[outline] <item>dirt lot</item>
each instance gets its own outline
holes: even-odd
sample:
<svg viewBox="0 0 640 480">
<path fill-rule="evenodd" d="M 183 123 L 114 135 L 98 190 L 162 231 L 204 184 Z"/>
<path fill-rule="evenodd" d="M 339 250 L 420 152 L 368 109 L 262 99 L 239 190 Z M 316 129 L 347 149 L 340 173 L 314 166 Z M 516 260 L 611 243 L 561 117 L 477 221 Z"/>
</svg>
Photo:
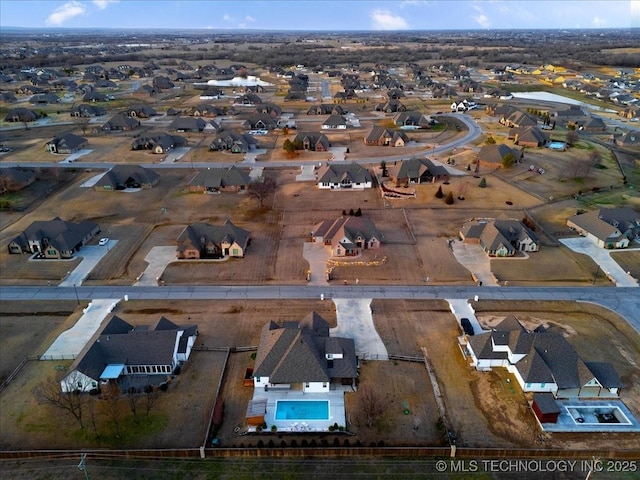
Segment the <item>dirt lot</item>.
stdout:
<svg viewBox="0 0 640 480">
<path fill-rule="evenodd" d="M 564 446 L 571 448 L 596 448 L 604 442 L 614 441 L 624 449 L 635 445 L 633 436 L 595 434 L 586 439 L 581 436 L 541 435 L 520 391 L 506 388 L 506 372 L 482 373 L 470 369 L 465 363 L 456 344 L 458 329 L 445 301 L 389 301 L 375 300 L 372 305 L 375 324 L 390 354 L 420 356 L 426 347 L 459 443 L 470 446 Z M 78 434 L 77 424 L 59 411 L 55 412 L 36 402 L 30 393 L 44 378 L 61 374 L 68 362 L 28 362 L 18 376 L 0 395 L 0 423 L 3 433 L 3 448 L 118 446 L 154 447 L 197 446 L 203 441 L 215 393 L 224 364 L 224 352 L 196 351 L 190 364 L 173 382 L 154 408 L 155 423 L 133 437 L 125 432 L 117 440 L 107 428 L 97 440 L 93 434 Z M 481 321 L 489 325 L 508 313 L 514 313 L 529 326 L 551 321 L 561 326 L 578 352 L 589 360 L 611 361 L 623 379 L 622 399 L 636 415 L 640 415 L 640 379 L 637 368 L 640 361 L 640 341 L 627 324 L 601 308 L 585 304 L 521 302 L 514 311 L 509 303 L 484 301 L 476 304 Z M 369 361 L 362 365 L 359 385 L 374 385 L 388 407 L 370 429 L 363 424 L 355 393 L 345 398 L 352 444 L 379 443 L 405 445 L 438 445 L 443 441 L 436 425 L 438 415 L 429 378 L 421 363 Z M 289 301 L 285 310 L 278 301 L 221 301 L 169 302 L 133 301 L 118 304 L 114 313 L 135 324 L 149 324 L 162 314 L 179 323 L 198 323 L 200 334 L 196 346 L 215 348 L 256 345 L 260 329 L 266 320 L 295 320 L 314 309 L 335 325 L 335 309 L 332 302 L 312 301 Z M 227 445 L 256 445 L 259 440 L 291 441 L 286 435 L 238 436 L 232 430 L 241 423 L 252 388 L 241 386 L 245 368 L 252 364 L 250 352 L 231 354 L 224 375 L 222 393 L 225 403 L 224 422 L 217 435 Z M 3 360 L 38 351 L 53 338 L 51 325 L 42 330 L 44 317 L 29 316 L 29 305 L 7 302 L 8 319 L 22 318 L 22 323 L 2 324 L 8 340 L 3 343 Z M 70 309 L 73 305 L 53 303 L 40 309 L 46 311 Z M 62 324 L 58 315 L 57 332 L 73 323 L 78 314 L 73 314 Z M 37 341 L 25 334 L 38 329 Z M 402 413 L 404 401 L 409 407 L 412 415 Z M 62 438 L 59 431 L 77 432 Z"/>
</svg>

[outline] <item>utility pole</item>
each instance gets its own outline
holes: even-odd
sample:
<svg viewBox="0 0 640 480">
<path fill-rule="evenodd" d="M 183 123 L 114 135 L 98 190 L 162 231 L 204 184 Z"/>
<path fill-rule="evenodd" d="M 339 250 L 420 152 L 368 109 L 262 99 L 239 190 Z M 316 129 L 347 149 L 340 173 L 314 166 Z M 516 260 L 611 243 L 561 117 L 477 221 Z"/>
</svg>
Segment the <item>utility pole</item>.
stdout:
<svg viewBox="0 0 640 480">
<path fill-rule="evenodd" d="M 79 305 L 80 305 L 79 297 L 78 294 L 76 284 L 74 283 L 73 285 L 76 298 L 78 306 Z"/>
</svg>

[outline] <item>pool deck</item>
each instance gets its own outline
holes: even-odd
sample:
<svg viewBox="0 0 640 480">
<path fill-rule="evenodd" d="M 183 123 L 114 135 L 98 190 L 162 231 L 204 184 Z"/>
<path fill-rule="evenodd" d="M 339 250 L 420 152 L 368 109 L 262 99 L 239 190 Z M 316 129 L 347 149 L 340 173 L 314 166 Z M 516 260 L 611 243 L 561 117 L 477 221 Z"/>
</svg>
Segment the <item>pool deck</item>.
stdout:
<svg viewBox="0 0 640 480">
<path fill-rule="evenodd" d="M 253 398 L 254 400 L 261 399 L 267 399 L 266 413 L 264 417 L 268 429 L 275 424 L 279 432 L 326 432 L 330 426 L 336 423 L 340 426 L 346 426 L 344 399 L 344 391 L 351 391 L 350 388 L 344 389 L 339 387 L 339 389 L 321 393 L 304 393 L 300 390 L 274 390 L 255 392 Z M 276 402 L 280 400 L 287 400 L 291 401 L 300 400 L 329 400 L 329 420 L 310 420 L 306 419 L 296 420 L 275 420 Z M 249 431 L 256 429 L 253 427 L 249 427 Z"/>
<path fill-rule="evenodd" d="M 620 399 L 587 400 L 567 399 L 555 399 L 561 410 L 557 423 L 541 423 L 543 430 L 550 432 L 640 432 L 640 424 L 625 404 Z M 601 408 L 612 407 L 619 408 L 629 421 L 629 424 L 592 423 L 576 423 L 569 411 L 570 408 L 577 408 L 592 407 Z"/>
</svg>

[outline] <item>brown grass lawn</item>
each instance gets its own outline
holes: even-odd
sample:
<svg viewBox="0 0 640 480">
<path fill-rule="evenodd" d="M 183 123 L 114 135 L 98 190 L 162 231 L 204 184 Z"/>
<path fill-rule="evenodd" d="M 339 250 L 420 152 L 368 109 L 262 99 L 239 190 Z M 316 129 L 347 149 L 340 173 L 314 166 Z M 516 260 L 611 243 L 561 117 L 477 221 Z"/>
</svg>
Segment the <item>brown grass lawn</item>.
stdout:
<svg viewBox="0 0 640 480">
<path fill-rule="evenodd" d="M 390 353 L 420 357 L 422 347 L 426 347 L 443 393 L 446 406 L 460 444 L 501 446 L 532 445 L 538 433 L 520 392 L 507 389 L 504 372 L 486 374 L 470 370 L 464 362 L 456 344 L 458 328 L 444 301 L 375 300 L 372 305 L 375 324 Z M 62 414 L 37 404 L 30 393 L 37 384 L 49 376 L 62 373 L 63 362 L 30 362 L 0 396 L 0 418 L 5 448 L 104 446 L 197 446 L 206 433 L 203 429 L 213 401 L 214 390 L 222 368 L 223 354 L 197 352 L 189 367 L 176 379 L 157 407 L 154 423 L 145 427 L 135 441 L 126 433 L 116 442 L 106 426 L 101 441 L 90 435 L 73 435 L 60 439 L 59 431 L 76 431 L 75 424 Z M 257 344 L 260 329 L 266 320 L 297 320 L 314 308 L 335 325 L 335 310 L 332 302 L 316 300 L 287 302 L 286 310 L 279 301 L 241 301 L 173 301 L 169 302 L 145 301 L 120 302 L 114 313 L 135 324 L 149 324 L 162 314 L 179 323 L 198 323 L 200 334 L 197 345 L 219 348 Z M 551 321 L 560 325 L 569 335 L 578 352 L 590 360 L 612 361 L 624 381 L 623 399 L 636 414 L 640 414 L 638 364 L 640 360 L 639 340 L 626 323 L 606 310 L 586 304 L 519 302 L 515 313 L 511 303 L 481 301 L 475 306 L 482 321 L 489 323 L 511 311 L 528 322 Z M 361 381 L 376 384 L 390 407 L 371 429 L 363 426 L 354 395 L 347 399 L 347 411 L 356 440 L 365 443 L 383 441 L 387 444 L 439 444 L 440 438 L 433 425 L 437 419 L 428 378 L 420 365 L 401 362 L 368 362 L 363 366 Z M 50 317 L 30 317 L 31 304 L 7 302 L 8 322 L 2 324 L 9 337 L 3 344 L 3 356 L 13 359 L 42 350 L 53 338 L 50 327 L 42 330 L 42 321 Z M 236 437 L 232 429 L 242 422 L 250 389 L 242 388 L 242 375 L 252 359 L 246 354 L 232 354 L 223 385 L 223 395 L 227 408 L 220 436 L 226 444 L 254 445 L 260 437 Z M 570 438 L 570 445 L 597 446 L 597 442 L 609 437 L 594 435 L 588 439 Z M 53 301 L 52 306 L 37 309 L 47 311 L 70 309 Z M 79 314 L 73 314 L 56 329 L 68 328 Z M 615 440 L 624 448 L 632 440 L 621 434 Z M 549 445 L 561 445 L 566 437 L 552 436 Z M 405 400 L 413 414 L 405 417 L 400 408 Z M 27 336 L 37 324 L 38 341 Z M 51 424 L 52 417 L 60 424 Z"/>
<path fill-rule="evenodd" d="M 636 251 L 618 251 L 611 253 L 611 257 L 626 271 L 630 273 L 634 278 L 640 278 L 640 252 Z"/>
</svg>

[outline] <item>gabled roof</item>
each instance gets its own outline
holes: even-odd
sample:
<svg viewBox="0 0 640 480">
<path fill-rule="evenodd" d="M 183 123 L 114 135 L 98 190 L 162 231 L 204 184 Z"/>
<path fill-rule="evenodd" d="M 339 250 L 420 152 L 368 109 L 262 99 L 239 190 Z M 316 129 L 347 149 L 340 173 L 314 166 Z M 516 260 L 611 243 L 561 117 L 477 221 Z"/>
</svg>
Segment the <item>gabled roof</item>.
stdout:
<svg viewBox="0 0 640 480">
<path fill-rule="evenodd" d="M 203 186 L 206 188 L 221 188 L 229 186 L 248 186 L 250 182 L 250 176 L 234 166 L 226 168 L 209 168 L 205 170 L 201 170 L 189 183 L 190 186 Z"/>
<path fill-rule="evenodd" d="M 510 353 L 525 355 L 515 361 L 515 367 L 525 383 L 555 383 L 559 389 L 569 389 L 580 388 L 595 379 L 599 384 L 608 388 L 614 388 L 620 386 L 620 380 L 614 368 L 609 363 L 597 362 L 588 364 L 584 362 L 564 336 L 551 329 L 537 329 L 533 331 L 526 330 L 515 317 L 510 317 L 495 327 L 492 331 L 468 338 L 477 359 L 508 359 L 507 352 L 495 352 L 494 345 L 509 345 Z"/>
<path fill-rule="evenodd" d="M 137 165 L 115 165 L 101 177 L 95 185 L 97 187 L 104 187 L 105 185 L 109 185 L 113 188 L 121 184 L 123 184 L 130 178 L 142 185 L 154 185 L 159 179 L 160 175 L 153 170 Z"/>
<path fill-rule="evenodd" d="M 46 145 L 55 145 L 58 150 L 66 149 L 73 150 L 78 148 L 83 145 L 87 143 L 87 139 L 79 136 L 72 133 L 65 133 L 53 138 Z"/>
<path fill-rule="evenodd" d="M 373 181 L 370 172 L 365 168 L 355 162 L 347 164 L 326 164 L 318 169 L 318 183 L 340 183 L 347 179 L 352 183 L 367 183 Z"/>
<path fill-rule="evenodd" d="M 87 344 L 70 367 L 69 371 L 78 371 L 98 381 L 108 365 L 172 365 L 174 361 L 174 353 L 178 332 L 184 332 L 183 336 L 186 343 L 189 336 L 197 335 L 197 325 L 180 326 L 163 317 L 151 326 L 140 326 L 136 328 L 114 315 Z"/>
<path fill-rule="evenodd" d="M 27 248 L 30 241 L 36 241 L 40 242 L 44 239 L 47 239 L 49 244 L 54 247 L 59 251 L 71 251 L 83 242 L 93 232 L 100 228 L 97 223 L 86 220 L 76 223 L 68 222 L 57 217 L 48 221 L 35 221 L 19 235 L 12 240 L 22 247 Z"/>
<path fill-rule="evenodd" d="M 363 238 L 367 243 L 374 238 L 381 242 L 383 237 L 370 219 L 362 217 L 350 216 L 342 216 L 335 220 L 327 220 L 318 224 L 315 226 L 313 235 L 317 237 L 323 237 L 325 241 L 329 241 L 333 246 L 336 242 L 340 242 L 344 239 L 352 245 L 346 245 L 347 246 L 355 245 L 358 237 Z"/>
<path fill-rule="evenodd" d="M 294 142 L 298 141 L 303 142 L 307 141 L 314 146 L 319 143 L 326 149 L 330 147 L 330 143 L 328 139 L 325 134 L 314 132 L 298 132 L 294 138 Z"/>
<path fill-rule="evenodd" d="M 489 219 L 487 220 L 473 220 L 465 223 L 461 229 L 461 233 L 464 238 L 478 238 L 484 249 L 488 251 L 496 251 L 503 245 L 512 252 L 514 243 L 530 238 L 535 243 L 539 243 L 535 234 L 519 220 L 509 219 Z"/>
<path fill-rule="evenodd" d="M 478 153 L 478 157 L 481 161 L 501 164 L 505 155 L 512 154 L 515 160 L 518 161 L 522 158 L 522 151 L 518 149 L 510 147 L 502 142 L 501 144 L 492 144 L 483 146 Z"/>
<path fill-rule="evenodd" d="M 328 324 L 319 314 L 313 312 L 300 322 L 287 322 L 281 327 L 271 321 L 264 325 L 261 334 L 253 373 L 254 377 L 269 377 L 270 383 L 330 382 L 332 378 L 355 378 L 357 374 L 357 359 L 355 353 L 355 344 L 353 339 L 337 337 L 329 337 Z M 330 360 L 325 357 L 327 353 L 342 354 L 343 358 Z"/>
<path fill-rule="evenodd" d="M 196 117 L 176 117 L 168 127 L 169 130 L 188 131 L 202 131 L 206 125 L 206 123 L 203 119 Z"/>
<path fill-rule="evenodd" d="M 640 229 L 640 214 L 634 210 L 628 207 L 615 207 L 613 208 L 603 208 L 571 217 L 567 221 L 572 223 L 588 232 L 597 238 L 604 241 L 617 236 L 617 230 L 623 234 L 630 230 L 636 230 Z"/>
<path fill-rule="evenodd" d="M 431 175 L 432 177 L 447 176 L 448 172 L 444 166 L 436 165 L 428 158 L 411 158 L 413 159 L 403 160 L 392 165 L 388 169 L 389 176 L 396 179 L 413 178 L 418 178 Z"/>
<path fill-rule="evenodd" d="M 179 249 L 185 249 L 188 244 L 195 248 L 199 249 L 208 244 L 219 245 L 225 242 L 231 244 L 236 243 L 245 251 L 250 238 L 250 232 L 234 225 L 229 219 L 222 225 L 213 225 L 201 222 L 191 224 L 187 226 L 179 236 L 177 240 Z"/>
<path fill-rule="evenodd" d="M 389 139 L 393 142 L 396 142 L 400 137 L 404 142 L 408 142 L 409 140 L 406 134 L 402 131 L 397 131 L 388 129 L 384 127 L 373 127 L 368 133 L 365 137 L 365 143 L 377 142 L 383 139 Z"/>
<path fill-rule="evenodd" d="M 336 126 L 347 125 L 346 119 L 341 115 L 337 114 L 331 114 L 323 123 L 323 125 L 332 126 Z"/>
<path fill-rule="evenodd" d="M 134 118 L 125 115 L 120 113 L 116 113 L 118 114 L 113 115 L 109 121 L 102 127 L 108 130 L 129 129 L 134 128 L 140 125 L 140 122 Z"/>
</svg>

